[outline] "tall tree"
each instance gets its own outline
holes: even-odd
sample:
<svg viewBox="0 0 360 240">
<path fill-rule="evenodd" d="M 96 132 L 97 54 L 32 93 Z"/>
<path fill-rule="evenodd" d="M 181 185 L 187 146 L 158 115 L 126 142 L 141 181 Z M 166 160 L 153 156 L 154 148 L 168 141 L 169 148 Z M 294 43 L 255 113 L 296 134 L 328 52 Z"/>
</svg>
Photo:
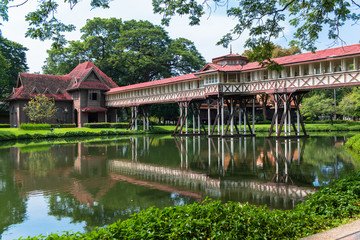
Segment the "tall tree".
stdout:
<svg viewBox="0 0 360 240">
<path fill-rule="evenodd" d="M 87 21 L 86 25 L 81 29 L 82 35 L 80 41 L 72 41 L 67 45 L 60 48 L 56 47 L 52 47 L 48 52 L 48 56 L 46 64 L 43 68 L 44 73 L 51 74 L 66 74 L 77 65 L 80 61 L 91 60 L 110 77 L 120 85 L 125 85 L 164 78 L 187 73 L 199 70 L 206 63 L 192 42 L 183 38 L 175 39 L 171 39 L 162 27 L 154 25 L 147 21 L 137 21 L 133 20 L 124 22 L 120 19 L 111 18 L 109 19 L 95 18 Z"/>
<path fill-rule="evenodd" d="M 27 71 L 28 68 L 26 62 L 26 54 L 27 48 L 18 43 L 9 40 L 4 37 L 0 33 L 0 102 L 11 92 L 12 88 L 16 86 L 17 77 L 19 72 Z"/>
<path fill-rule="evenodd" d="M 272 0 L 206 0 L 202 1 L 190 0 L 176 1 L 178 0 L 152 0 L 154 12 L 163 15 L 162 24 L 169 25 L 171 18 L 175 15 L 189 15 L 190 25 L 200 24 L 200 19 L 206 12 L 211 13 L 212 9 L 227 7 L 227 16 L 238 20 L 238 23 L 217 43 L 226 46 L 233 40 L 238 37 L 246 31 L 250 33 L 246 41 L 245 46 L 255 50 L 256 54 L 252 56 L 252 61 L 258 61 L 262 64 L 270 66 L 277 66 L 275 62 L 270 61 L 272 53 L 273 47 L 272 41 L 280 36 L 283 32 L 288 22 L 295 30 L 291 44 L 300 46 L 303 49 L 315 51 L 315 43 L 321 33 L 327 31 L 328 38 L 337 41 L 341 41 L 340 29 L 348 21 L 355 23 L 360 20 L 360 14 L 358 14 L 360 8 L 360 4 L 353 0 Z M 26 36 L 33 38 L 46 39 L 53 39 L 55 46 L 62 45 L 65 40 L 63 33 L 75 30 L 74 24 L 64 24 L 56 15 L 59 4 L 55 1 L 49 0 L 40 0 L 38 8 L 26 16 L 29 26 Z M 12 7 L 18 7 L 26 4 L 27 1 L 17 5 L 13 0 L 0 1 L 0 18 L 4 21 L 9 21 L 8 9 Z M 90 5 L 94 8 L 98 7 L 105 8 L 109 8 L 110 0 L 91 0 Z M 72 10 L 81 1 L 75 0 L 65 0 L 63 4 L 68 4 Z"/>
</svg>

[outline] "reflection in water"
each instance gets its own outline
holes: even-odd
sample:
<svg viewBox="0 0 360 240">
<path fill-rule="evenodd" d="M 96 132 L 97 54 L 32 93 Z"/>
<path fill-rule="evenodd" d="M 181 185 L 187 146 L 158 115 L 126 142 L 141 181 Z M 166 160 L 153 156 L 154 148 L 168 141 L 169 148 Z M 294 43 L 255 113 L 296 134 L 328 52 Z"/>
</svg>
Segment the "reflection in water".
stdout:
<svg viewBox="0 0 360 240">
<path fill-rule="evenodd" d="M 271 208 L 288 209 L 304 199 L 306 195 L 315 191 L 314 187 L 320 186 L 357 168 L 356 161 L 348 156 L 342 145 L 344 139 L 336 138 L 320 138 L 281 140 L 258 138 L 211 138 L 189 137 L 172 138 L 166 137 L 142 136 L 105 141 L 80 142 L 75 144 L 49 144 L 32 147 L 13 147 L 0 149 L 0 230 L 3 238 L 10 238 L 14 232 L 22 232 L 24 236 L 38 234 L 38 232 L 26 229 L 18 223 L 32 221 L 33 213 L 26 204 L 33 203 L 32 199 L 42 197 L 47 206 L 43 206 L 44 216 L 53 217 L 63 225 L 65 221 L 73 231 L 87 231 L 96 226 L 103 226 L 120 219 L 126 219 L 132 214 L 150 206 L 163 207 L 190 203 L 203 200 L 206 196 L 224 201 L 247 201 L 254 204 L 266 204 Z M 46 232 L 48 227 L 42 225 L 40 230 Z"/>
</svg>

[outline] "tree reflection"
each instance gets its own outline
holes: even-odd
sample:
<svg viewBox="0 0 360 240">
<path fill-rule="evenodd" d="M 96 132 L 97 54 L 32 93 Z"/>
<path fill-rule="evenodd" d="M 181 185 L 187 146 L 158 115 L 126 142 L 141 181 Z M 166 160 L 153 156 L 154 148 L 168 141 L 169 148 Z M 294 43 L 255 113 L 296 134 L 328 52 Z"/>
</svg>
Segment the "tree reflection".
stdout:
<svg viewBox="0 0 360 240">
<path fill-rule="evenodd" d="M 129 183 L 119 182 L 113 187 L 91 207 L 87 206 L 80 202 L 71 194 L 58 194 L 49 196 L 50 215 L 56 216 L 60 219 L 64 217 L 70 217 L 74 223 L 86 222 L 86 231 L 90 231 L 93 227 L 100 226 L 104 226 L 112 223 L 120 219 L 125 219 L 135 213 L 152 206 L 163 208 L 167 206 L 172 206 L 180 204 L 188 204 L 193 202 L 192 198 L 146 188 L 147 187 L 139 186 Z"/>
<path fill-rule="evenodd" d="M 18 187 L 14 180 L 12 174 L 12 170 L 9 159 L 10 157 L 10 149 L 1 149 L 0 152 L 0 235 L 7 230 L 9 226 L 15 224 L 23 222 L 25 218 L 26 208 L 26 199 L 22 198 L 18 192 Z"/>
<path fill-rule="evenodd" d="M 0 150 L 0 212 L 2 232 L 11 224 L 23 221 L 25 214 L 25 197 L 34 190 L 47 195 L 50 215 L 55 216 L 60 220 L 65 217 L 71 218 L 74 223 L 85 222 L 87 231 L 93 227 L 107 225 L 119 219 L 126 219 L 132 214 L 150 206 L 163 207 L 192 202 L 209 196 L 215 199 L 238 201 L 249 201 L 255 204 L 266 204 L 278 208 L 291 208 L 307 194 L 312 191 L 314 184 L 323 184 L 354 169 L 351 159 L 341 147 L 341 142 L 331 138 L 290 139 L 271 139 L 247 137 L 230 139 L 191 137 L 183 137 L 178 139 L 147 136 L 122 138 L 116 141 L 44 145 L 42 147 L 12 148 L 12 156 L 9 150 Z"/>
</svg>

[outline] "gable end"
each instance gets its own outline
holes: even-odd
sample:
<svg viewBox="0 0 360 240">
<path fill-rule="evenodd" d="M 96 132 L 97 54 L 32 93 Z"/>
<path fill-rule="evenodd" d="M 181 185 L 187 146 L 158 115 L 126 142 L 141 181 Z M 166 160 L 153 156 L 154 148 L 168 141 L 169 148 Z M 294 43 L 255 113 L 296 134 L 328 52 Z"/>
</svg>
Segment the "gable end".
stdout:
<svg viewBox="0 0 360 240">
<path fill-rule="evenodd" d="M 30 94 L 40 94 L 39 90 L 35 87 L 30 91 Z"/>
</svg>

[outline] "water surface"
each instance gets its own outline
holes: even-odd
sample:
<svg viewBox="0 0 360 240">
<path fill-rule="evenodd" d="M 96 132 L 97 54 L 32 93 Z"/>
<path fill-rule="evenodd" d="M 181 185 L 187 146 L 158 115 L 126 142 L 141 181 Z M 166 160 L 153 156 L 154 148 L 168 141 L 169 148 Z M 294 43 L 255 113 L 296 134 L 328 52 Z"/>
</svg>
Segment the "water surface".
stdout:
<svg viewBox="0 0 360 240">
<path fill-rule="evenodd" d="M 313 137 L 305 139 L 277 140 L 258 137 L 228 139 L 191 137 L 174 138 L 167 136 L 140 136 L 114 139 L 88 139 L 78 142 L 65 142 L 19 143 L 12 147 L 0 146 L 0 234 L 4 240 L 61 231 L 86 232 L 97 226 L 105 226 L 151 206 L 162 208 L 201 201 L 208 197 L 225 201 L 249 202 L 258 205 L 266 205 L 271 208 L 290 209 L 319 187 L 352 171 L 360 169 L 360 162 L 352 158 L 343 145 L 347 137 Z"/>
</svg>

